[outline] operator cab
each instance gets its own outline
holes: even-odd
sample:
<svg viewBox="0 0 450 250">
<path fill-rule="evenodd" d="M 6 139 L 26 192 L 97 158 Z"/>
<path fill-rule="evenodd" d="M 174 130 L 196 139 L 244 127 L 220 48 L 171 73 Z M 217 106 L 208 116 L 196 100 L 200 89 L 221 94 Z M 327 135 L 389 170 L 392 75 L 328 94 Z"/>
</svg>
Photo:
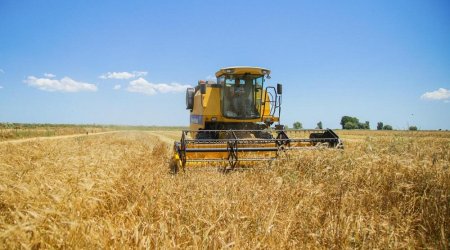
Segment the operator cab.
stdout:
<svg viewBox="0 0 450 250">
<path fill-rule="evenodd" d="M 221 87 L 221 109 L 224 117 L 234 119 L 256 119 L 261 118 L 264 80 L 269 77 L 270 70 L 254 67 L 230 67 L 228 68 L 223 68 L 216 73 L 217 78 L 217 82 Z"/>
</svg>

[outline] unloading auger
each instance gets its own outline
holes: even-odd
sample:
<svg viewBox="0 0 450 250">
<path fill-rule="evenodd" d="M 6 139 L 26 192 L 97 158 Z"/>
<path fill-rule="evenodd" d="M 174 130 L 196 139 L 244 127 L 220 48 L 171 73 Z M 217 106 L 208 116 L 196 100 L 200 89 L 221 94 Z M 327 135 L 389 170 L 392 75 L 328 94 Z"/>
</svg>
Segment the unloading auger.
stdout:
<svg viewBox="0 0 450 250">
<path fill-rule="evenodd" d="M 212 166 L 217 165 L 226 171 L 234 169 L 240 165 L 253 165 L 258 162 L 276 160 L 284 151 L 293 150 L 305 150 L 323 147 L 332 148 L 343 148 L 342 142 L 337 134 L 330 129 L 322 130 L 287 130 L 280 123 L 282 85 L 278 83 L 276 88 L 269 86 L 264 88 L 265 79 L 270 79 L 270 70 L 256 67 L 230 67 L 221 69 L 216 73 L 217 81 L 199 81 L 195 88 L 188 88 L 186 92 L 186 106 L 190 111 L 190 129 L 182 131 L 181 140 L 174 143 L 173 157 L 170 166 L 172 172 L 176 173 L 181 169 L 192 167 Z M 271 127 L 275 122 L 279 124 Z"/>
</svg>

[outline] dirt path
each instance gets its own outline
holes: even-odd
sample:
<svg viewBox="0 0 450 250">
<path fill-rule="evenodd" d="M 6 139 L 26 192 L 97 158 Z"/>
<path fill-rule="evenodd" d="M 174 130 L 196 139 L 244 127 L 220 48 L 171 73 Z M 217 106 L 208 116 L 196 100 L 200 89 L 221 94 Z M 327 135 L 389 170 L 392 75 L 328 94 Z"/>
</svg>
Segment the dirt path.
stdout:
<svg viewBox="0 0 450 250">
<path fill-rule="evenodd" d="M 91 133 L 87 134 L 85 133 L 81 134 L 77 134 L 67 135 L 58 136 L 40 137 L 34 137 L 21 139 L 9 140 L 5 141 L 1 141 L 0 144 L 15 143 L 20 143 L 33 141 L 44 140 L 51 140 L 68 138 L 72 138 L 86 136 L 92 136 L 106 134 L 113 133 L 122 132 L 124 131 L 109 131 L 105 132 Z"/>
<path fill-rule="evenodd" d="M 119 130 L 115 131 L 111 131 L 94 133 L 85 134 L 85 133 L 81 134 L 77 134 L 57 136 L 39 137 L 35 137 L 20 139 L 10 140 L 4 141 L 0 141 L 0 146 L 1 144 L 14 143 L 21 143 L 33 141 L 46 140 L 55 140 L 60 139 L 73 138 L 87 136 L 91 136 L 123 132 L 133 132 L 133 130 Z M 138 132 L 142 132 L 150 134 L 158 138 L 162 141 L 169 144 L 170 145 L 172 145 L 174 141 L 179 140 L 180 136 L 180 132 L 178 131 L 140 131 Z"/>
</svg>

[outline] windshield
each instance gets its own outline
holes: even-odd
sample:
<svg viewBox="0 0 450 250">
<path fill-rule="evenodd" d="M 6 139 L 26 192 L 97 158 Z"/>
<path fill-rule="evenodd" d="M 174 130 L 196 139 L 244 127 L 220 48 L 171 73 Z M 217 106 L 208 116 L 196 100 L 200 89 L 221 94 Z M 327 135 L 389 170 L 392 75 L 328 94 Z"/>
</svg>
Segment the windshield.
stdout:
<svg viewBox="0 0 450 250">
<path fill-rule="evenodd" d="M 263 76 L 246 74 L 244 75 L 228 75 L 217 80 L 223 84 L 222 99 L 222 106 L 223 116 L 230 118 L 249 119 L 260 118 L 260 109 L 262 93 Z"/>
</svg>

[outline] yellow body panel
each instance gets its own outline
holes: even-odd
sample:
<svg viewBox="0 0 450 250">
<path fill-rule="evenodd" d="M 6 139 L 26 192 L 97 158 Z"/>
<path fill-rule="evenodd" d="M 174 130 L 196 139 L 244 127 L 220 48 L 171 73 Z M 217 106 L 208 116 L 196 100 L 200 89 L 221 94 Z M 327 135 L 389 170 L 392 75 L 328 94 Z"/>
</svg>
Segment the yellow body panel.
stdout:
<svg viewBox="0 0 450 250">
<path fill-rule="evenodd" d="M 265 104 L 264 106 L 264 102 L 259 102 L 263 104 L 257 106 L 257 107 L 262 115 L 261 118 L 251 119 L 231 119 L 227 118 L 222 115 L 221 106 L 221 88 L 216 87 L 212 87 L 207 84 L 206 93 L 202 95 L 199 90 L 196 92 L 194 98 L 194 105 L 192 110 L 190 114 L 190 129 L 193 130 L 205 129 L 205 122 L 210 122 L 214 119 L 215 122 L 234 123 L 251 122 L 253 123 L 262 122 L 269 118 L 273 122 L 278 121 L 278 117 L 270 116 L 270 110 L 269 95 L 267 95 L 263 89 L 259 91 L 263 91 L 262 96 L 266 96 Z"/>
</svg>

